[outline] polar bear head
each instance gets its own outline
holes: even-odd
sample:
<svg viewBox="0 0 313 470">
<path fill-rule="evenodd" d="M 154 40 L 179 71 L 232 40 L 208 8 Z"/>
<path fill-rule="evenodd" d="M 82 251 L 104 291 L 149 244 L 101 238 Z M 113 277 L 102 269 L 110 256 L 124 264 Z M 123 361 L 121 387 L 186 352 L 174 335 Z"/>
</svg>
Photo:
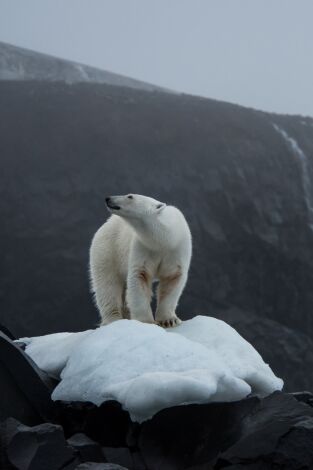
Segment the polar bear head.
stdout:
<svg viewBox="0 0 313 470">
<path fill-rule="evenodd" d="M 106 205 L 110 212 L 125 218 L 141 218 L 148 215 L 159 214 L 166 206 L 166 204 L 149 197 L 137 194 L 130 194 L 126 195 L 111 196 L 106 198 Z"/>
</svg>

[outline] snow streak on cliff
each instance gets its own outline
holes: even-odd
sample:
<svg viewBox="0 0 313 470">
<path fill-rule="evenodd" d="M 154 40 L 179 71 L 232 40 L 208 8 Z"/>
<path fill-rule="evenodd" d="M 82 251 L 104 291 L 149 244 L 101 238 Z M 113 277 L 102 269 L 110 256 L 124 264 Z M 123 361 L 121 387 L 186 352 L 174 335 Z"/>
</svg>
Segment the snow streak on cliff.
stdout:
<svg viewBox="0 0 313 470">
<path fill-rule="evenodd" d="M 309 161 L 307 156 L 304 152 L 300 147 L 297 141 L 292 137 L 281 127 L 274 123 L 273 126 L 276 131 L 281 135 L 287 144 L 298 159 L 300 163 L 301 171 L 301 177 L 304 196 L 307 209 L 309 224 L 313 231 L 313 204 L 312 189 L 310 180 L 309 169 Z"/>
</svg>

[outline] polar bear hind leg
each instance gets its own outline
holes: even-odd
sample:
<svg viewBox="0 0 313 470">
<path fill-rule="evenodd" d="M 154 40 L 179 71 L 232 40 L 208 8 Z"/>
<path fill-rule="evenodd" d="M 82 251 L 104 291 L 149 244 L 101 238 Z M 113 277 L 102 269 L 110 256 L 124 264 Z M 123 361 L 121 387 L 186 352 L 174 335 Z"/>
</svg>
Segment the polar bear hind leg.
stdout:
<svg viewBox="0 0 313 470">
<path fill-rule="evenodd" d="M 137 268 L 131 269 L 128 274 L 126 298 L 127 305 L 131 313 L 130 318 L 147 323 L 155 323 L 150 303 L 151 303 L 152 293 L 152 278 L 144 265 Z"/>
<path fill-rule="evenodd" d="M 177 316 L 175 312 L 179 299 L 185 285 L 187 277 L 183 272 L 180 266 L 178 266 L 176 271 L 172 274 L 160 277 L 157 296 L 158 303 L 156 313 L 156 323 L 160 326 L 167 328 L 168 327 L 173 327 L 178 325 L 182 322 Z"/>
</svg>

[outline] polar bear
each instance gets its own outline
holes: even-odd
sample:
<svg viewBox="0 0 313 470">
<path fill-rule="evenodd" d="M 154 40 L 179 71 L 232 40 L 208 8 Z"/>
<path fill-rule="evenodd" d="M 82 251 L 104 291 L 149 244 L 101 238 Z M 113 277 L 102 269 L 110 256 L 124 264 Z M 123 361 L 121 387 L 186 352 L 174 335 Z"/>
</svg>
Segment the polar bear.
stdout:
<svg viewBox="0 0 313 470">
<path fill-rule="evenodd" d="M 175 207 L 167 205 L 150 197 L 136 194 L 106 197 L 106 205 L 112 215 L 96 232 L 91 243 L 89 268 L 92 291 L 101 317 L 101 326 L 123 318 L 129 318 L 149 323 L 156 323 L 164 327 L 172 327 L 178 325 L 181 321 L 176 315 L 175 310 L 179 299 L 187 280 L 192 251 L 192 241 L 189 227 L 182 213 Z M 158 281 L 157 300 L 157 306 L 154 319 L 151 307 L 152 285 L 153 281 Z"/>
</svg>

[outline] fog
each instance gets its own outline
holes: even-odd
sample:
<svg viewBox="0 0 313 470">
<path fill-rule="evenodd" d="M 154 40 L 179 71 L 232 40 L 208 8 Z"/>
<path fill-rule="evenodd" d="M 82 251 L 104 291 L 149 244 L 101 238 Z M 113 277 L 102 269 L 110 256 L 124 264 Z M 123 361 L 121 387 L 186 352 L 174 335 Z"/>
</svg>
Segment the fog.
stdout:
<svg viewBox="0 0 313 470">
<path fill-rule="evenodd" d="M 313 7 L 311 0 L 292 1 L 280 0 L 273 2 L 257 0 L 195 0 L 132 0 L 0 0 L 0 40 L 10 43 L 126 75 L 179 91 L 237 103 L 247 106 L 275 112 L 309 115 L 313 116 L 313 63 L 312 59 L 313 33 L 312 23 Z"/>
</svg>

